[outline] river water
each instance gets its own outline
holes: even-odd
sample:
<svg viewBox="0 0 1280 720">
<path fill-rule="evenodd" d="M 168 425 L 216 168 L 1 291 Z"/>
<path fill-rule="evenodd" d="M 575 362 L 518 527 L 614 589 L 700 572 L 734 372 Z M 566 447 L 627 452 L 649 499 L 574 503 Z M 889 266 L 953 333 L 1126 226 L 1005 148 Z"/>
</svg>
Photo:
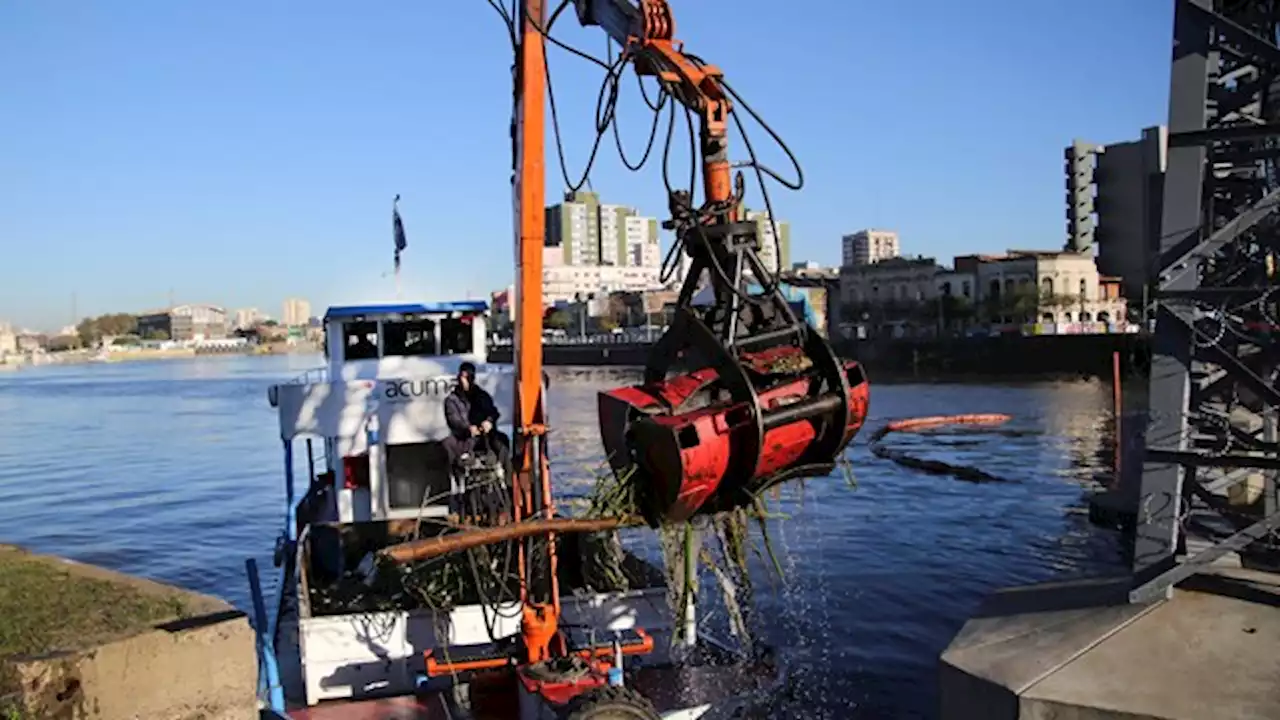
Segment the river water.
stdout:
<svg viewBox="0 0 1280 720">
<path fill-rule="evenodd" d="M 1116 573 L 1121 569 L 1117 537 L 1087 524 L 1085 494 L 1110 465 L 1110 388 L 1097 382 L 1008 385 L 873 385 L 869 425 L 850 450 L 856 487 L 837 477 L 786 488 L 773 508 L 788 518 L 774 522 L 771 535 L 785 573 L 780 583 L 764 579 L 765 565 L 755 568 L 759 617 L 768 618 L 764 633 L 780 650 L 793 674 L 782 714 L 800 717 L 913 718 L 935 715 L 937 656 L 986 593 L 1001 587 L 1055 578 Z M 320 357 L 270 356 L 31 368 L 0 376 L 0 540 L 176 584 L 249 606 L 242 561 L 254 555 L 265 569 L 283 518 L 282 456 L 274 412 L 267 404 L 266 387 L 322 363 Z M 595 392 L 630 379 L 619 372 L 556 370 L 552 374 L 553 468 L 558 487 L 582 487 L 602 461 L 595 421 Z M 866 437 L 890 417 L 980 412 L 1003 412 L 1015 417 L 1004 433 L 970 432 L 901 438 L 894 445 L 953 463 L 976 464 L 1010 482 L 976 485 L 907 470 L 869 454 Z"/>
</svg>

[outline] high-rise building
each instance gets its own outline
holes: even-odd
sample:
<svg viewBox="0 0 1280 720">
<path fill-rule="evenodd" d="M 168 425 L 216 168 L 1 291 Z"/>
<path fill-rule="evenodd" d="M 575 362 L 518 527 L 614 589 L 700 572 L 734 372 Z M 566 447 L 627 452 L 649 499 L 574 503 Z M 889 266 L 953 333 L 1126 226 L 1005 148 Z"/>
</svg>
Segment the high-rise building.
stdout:
<svg viewBox="0 0 1280 720">
<path fill-rule="evenodd" d="M 642 217 L 637 214 L 625 216 L 623 227 L 618 231 L 625 244 L 625 266 L 632 267 L 655 268 L 661 265 L 662 257 L 659 241 L 658 222 L 655 218 Z"/>
<path fill-rule="evenodd" d="M 249 329 L 256 326 L 266 318 L 257 308 L 242 308 L 236 310 L 234 314 L 233 329 Z"/>
<path fill-rule="evenodd" d="M 636 209 L 620 205 L 602 204 L 594 192 L 567 193 L 564 202 L 546 209 L 547 237 L 544 252 L 543 292 L 546 302 L 570 301 L 578 297 L 597 296 L 615 291 L 643 291 L 657 287 L 661 258 L 657 219 L 641 216 Z"/>
<path fill-rule="evenodd" d="M 0 357 L 9 354 L 17 353 L 18 348 L 17 335 L 9 324 L 4 322 L 0 322 Z"/>
<path fill-rule="evenodd" d="M 1154 279 L 1147 276 L 1147 269 L 1159 249 L 1164 177 L 1167 157 L 1168 133 L 1166 126 L 1144 128 L 1140 140 L 1106 145 L 1095 152 L 1096 173 L 1093 177 L 1097 226 L 1093 240 L 1097 248 L 1097 270 L 1104 275 L 1121 278 L 1124 295 L 1133 302 L 1143 297 L 1143 288 Z M 1073 249 L 1070 237 L 1066 249 Z"/>
<path fill-rule="evenodd" d="M 636 209 L 619 205 L 601 204 L 596 193 L 580 191 L 566 194 L 564 202 L 546 209 L 546 246 L 560 248 L 563 264 L 570 265 L 636 267 L 655 265 L 660 262 L 659 244 L 657 219 L 640 216 Z M 645 260 L 659 258 L 651 263 Z"/>
<path fill-rule="evenodd" d="M 900 247 L 898 235 L 895 231 L 870 229 L 866 229 L 842 237 L 842 266 L 851 267 L 872 264 L 883 260 L 900 256 Z"/>
<path fill-rule="evenodd" d="M 757 235 L 760 243 L 759 256 L 766 270 L 772 273 L 777 273 L 782 269 L 790 267 L 790 227 L 788 222 L 780 220 L 770 222 L 769 213 L 762 211 L 746 211 L 743 216 L 745 221 L 754 221 L 757 226 Z M 774 230 L 776 226 L 777 231 L 776 242 Z"/>
<path fill-rule="evenodd" d="M 1070 252 L 1081 253 L 1092 249 L 1096 224 L 1095 215 L 1095 170 L 1103 148 L 1099 145 L 1076 139 L 1064 152 L 1064 166 L 1066 177 L 1066 201 L 1067 239 L 1064 249 Z"/>
<path fill-rule="evenodd" d="M 297 298 L 289 298 L 284 301 L 282 309 L 281 325 L 288 327 L 299 327 L 306 326 L 309 321 L 311 313 L 311 308 L 309 302 L 303 299 Z"/>
<path fill-rule="evenodd" d="M 588 192 L 566 193 L 563 203 L 546 208 L 546 246 L 560 248 L 565 265 L 599 265 L 601 261 L 600 244 L 600 205 L 598 195 Z"/>
</svg>

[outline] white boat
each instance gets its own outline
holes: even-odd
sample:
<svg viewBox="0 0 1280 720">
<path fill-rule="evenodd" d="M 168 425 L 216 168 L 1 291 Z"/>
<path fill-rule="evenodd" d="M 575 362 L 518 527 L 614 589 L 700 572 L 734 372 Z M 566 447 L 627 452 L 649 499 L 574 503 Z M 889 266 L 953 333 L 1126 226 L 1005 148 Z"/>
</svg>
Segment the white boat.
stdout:
<svg viewBox="0 0 1280 720">
<path fill-rule="evenodd" d="M 442 407 L 463 361 L 477 366 L 476 382 L 493 396 L 503 423 L 510 423 L 514 393 L 513 368 L 486 363 L 486 303 L 469 302 L 331 307 L 325 316 L 327 366 L 269 390 L 269 401 L 278 413 L 285 468 L 286 520 L 274 552 L 280 578 L 274 603 L 266 602 L 254 560 L 247 561 L 259 641 L 260 691 L 264 717 L 321 720 L 325 718 L 576 718 L 606 717 L 687 719 L 720 717 L 768 691 L 781 677 L 770 659 L 747 659 L 697 632 L 691 605 L 685 616 L 687 647 L 670 652 L 674 624 L 662 572 L 630 556 L 626 589 L 600 593 L 587 588 L 575 535 L 562 538 L 557 576 L 560 580 L 560 636 L 571 657 L 615 657 L 625 688 L 596 689 L 597 702 L 566 706 L 542 685 L 534 689 L 527 680 L 529 667 L 505 664 L 521 634 L 520 600 L 459 603 L 438 610 L 375 597 L 347 604 L 328 602 L 326 592 L 351 578 L 359 559 L 410 534 L 437 533 L 464 491 L 467 478 L 451 477 L 440 442 L 448 434 Z M 580 672 L 548 665 L 540 673 Z M 452 671 L 431 671 L 443 659 Z M 458 659 L 473 658 L 474 672 Z"/>
</svg>

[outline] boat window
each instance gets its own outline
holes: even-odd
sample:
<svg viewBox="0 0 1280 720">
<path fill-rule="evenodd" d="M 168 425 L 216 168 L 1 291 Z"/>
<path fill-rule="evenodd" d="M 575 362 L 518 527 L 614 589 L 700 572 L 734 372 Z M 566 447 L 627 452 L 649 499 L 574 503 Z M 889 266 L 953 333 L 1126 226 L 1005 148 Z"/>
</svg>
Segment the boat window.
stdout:
<svg viewBox="0 0 1280 720">
<path fill-rule="evenodd" d="M 415 321 L 383 322 L 383 356 L 420 356 L 435 355 L 435 323 L 430 320 L 413 320 Z"/>
<path fill-rule="evenodd" d="M 374 359 L 378 357 L 378 346 L 377 342 L 378 332 L 377 323 L 370 321 L 360 321 L 343 324 L 344 337 L 344 360 L 351 360 Z"/>
<path fill-rule="evenodd" d="M 468 316 L 460 318 L 449 318 L 441 321 L 441 355 L 468 354 L 473 352 L 473 336 L 472 329 L 473 317 Z"/>
</svg>

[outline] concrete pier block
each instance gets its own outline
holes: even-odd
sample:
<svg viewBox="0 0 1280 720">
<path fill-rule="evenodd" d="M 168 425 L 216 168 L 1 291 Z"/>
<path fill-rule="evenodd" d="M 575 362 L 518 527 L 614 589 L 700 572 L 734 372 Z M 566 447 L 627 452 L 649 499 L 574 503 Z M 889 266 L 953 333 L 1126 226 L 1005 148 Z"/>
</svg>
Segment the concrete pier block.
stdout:
<svg viewBox="0 0 1280 720">
<path fill-rule="evenodd" d="M 12 628 L 31 637 L 49 637 L 49 646 L 17 654 L 0 646 L 0 698 L 5 717 L 112 720 L 161 717 L 170 720 L 238 720 L 257 717 L 257 666 L 254 634 L 244 614 L 219 599 L 88 565 L 28 553 L 12 546 L 0 546 L 0 601 L 10 611 L 2 622 L 23 623 Z M 26 604 L 42 602 L 54 607 L 21 612 Z"/>
<path fill-rule="evenodd" d="M 948 719 L 1020 720 L 1097 719 L 1225 720 L 1280 717 L 1280 657 L 1273 651 L 1280 641 L 1280 577 L 1238 569 L 1215 569 L 1211 574 L 1197 575 L 1181 585 L 1170 600 L 1144 606 L 1122 604 L 1129 580 L 1054 583 L 1000 591 L 965 626 L 942 656 L 940 671 L 941 718 Z"/>
</svg>

